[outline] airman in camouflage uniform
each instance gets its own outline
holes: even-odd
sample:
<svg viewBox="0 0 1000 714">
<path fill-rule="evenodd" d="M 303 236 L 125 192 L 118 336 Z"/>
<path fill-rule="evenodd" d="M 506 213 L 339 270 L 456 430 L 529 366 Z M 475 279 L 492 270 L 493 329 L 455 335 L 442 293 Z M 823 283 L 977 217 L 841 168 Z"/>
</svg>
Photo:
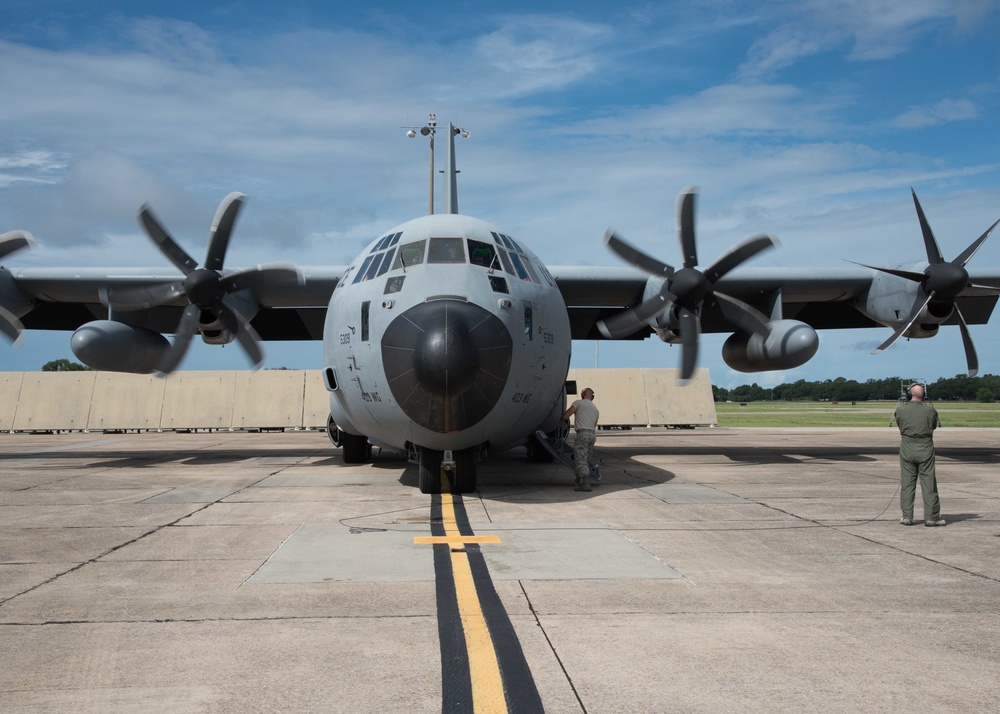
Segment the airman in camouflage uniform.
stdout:
<svg viewBox="0 0 1000 714">
<path fill-rule="evenodd" d="M 902 512 L 901 525 L 912 525 L 916 484 L 919 479 L 923 500 L 923 513 L 926 526 L 944 526 L 945 522 L 940 516 L 940 504 L 936 481 L 935 456 L 933 432 L 939 425 L 938 413 L 934 407 L 924 401 L 924 388 L 920 385 L 913 385 L 910 389 L 910 397 L 908 401 L 899 405 L 895 412 L 895 419 L 901 435 L 900 456 L 901 478 L 900 506 Z"/>
</svg>

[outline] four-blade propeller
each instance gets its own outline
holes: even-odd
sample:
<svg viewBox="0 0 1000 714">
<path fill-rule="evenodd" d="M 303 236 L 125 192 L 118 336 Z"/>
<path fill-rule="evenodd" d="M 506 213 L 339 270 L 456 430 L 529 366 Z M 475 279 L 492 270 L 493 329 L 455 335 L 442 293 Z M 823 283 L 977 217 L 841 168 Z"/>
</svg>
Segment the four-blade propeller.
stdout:
<svg viewBox="0 0 1000 714">
<path fill-rule="evenodd" d="M 597 323 L 598 330 L 608 339 L 619 339 L 633 334 L 670 309 L 675 309 L 682 347 L 681 382 L 691 379 L 697 362 L 702 310 L 704 305 L 717 303 L 724 316 L 739 329 L 748 333 L 767 334 L 768 318 L 759 311 L 741 300 L 716 290 L 716 283 L 726 274 L 759 252 L 779 244 L 774 237 L 764 234 L 753 237 L 735 246 L 703 271 L 697 269 L 698 261 L 694 222 L 696 191 L 688 188 L 681 194 L 678 204 L 678 233 L 683 259 L 683 267 L 679 270 L 650 256 L 628 243 L 610 229 L 604 236 L 608 246 L 622 259 L 649 274 L 664 280 L 659 292 L 635 306 Z"/>
<path fill-rule="evenodd" d="M 920 225 L 929 264 L 922 273 L 918 272 L 859 264 L 865 267 L 919 283 L 920 289 L 907 318 L 888 339 L 871 353 L 878 354 L 886 349 L 911 328 L 930 302 L 947 304 L 953 309 L 958 321 L 966 354 L 969 377 L 975 376 L 978 371 L 978 358 L 964 317 L 955 299 L 967 286 L 1000 293 L 997 288 L 972 284 L 965 266 L 1000 222 L 996 222 L 971 244 L 956 258 L 949 262 L 944 259 L 914 190 L 910 189 Z"/>
<path fill-rule="evenodd" d="M 226 299 L 229 294 L 241 289 L 254 278 L 300 279 L 297 269 L 289 264 L 260 265 L 228 274 L 223 273 L 226 252 L 233 227 L 245 195 L 235 192 L 228 195 L 221 203 L 214 219 L 204 264 L 200 266 L 174 241 L 146 204 L 139 211 L 140 222 L 148 235 L 158 248 L 185 276 L 183 280 L 155 286 L 113 288 L 106 290 L 106 301 L 111 308 L 121 310 L 138 310 L 166 304 L 185 296 L 188 303 L 184 309 L 175 333 L 174 343 L 156 368 L 162 375 L 172 372 L 180 363 L 197 331 L 203 312 L 213 316 L 240 344 L 256 368 L 262 367 L 264 356 L 259 337 L 246 316 L 229 305 Z"/>
<path fill-rule="evenodd" d="M 13 231 L 0 235 L 0 259 L 16 251 L 26 247 L 32 247 L 36 245 L 35 240 L 31 234 L 24 231 Z M 0 332 L 17 346 L 20 339 L 23 326 L 19 319 L 0 304 Z"/>
</svg>

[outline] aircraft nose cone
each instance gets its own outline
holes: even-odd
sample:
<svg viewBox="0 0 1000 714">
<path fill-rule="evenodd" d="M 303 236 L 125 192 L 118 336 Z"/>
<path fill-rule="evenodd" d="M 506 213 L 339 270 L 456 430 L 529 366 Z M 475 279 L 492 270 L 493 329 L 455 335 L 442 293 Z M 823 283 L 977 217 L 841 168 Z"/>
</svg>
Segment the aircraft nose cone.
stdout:
<svg viewBox="0 0 1000 714">
<path fill-rule="evenodd" d="M 470 428 L 486 417 L 497 403 L 504 389 L 510 368 L 513 342 L 507 328 L 499 318 L 475 304 L 453 300 L 437 300 L 416 305 L 395 318 L 386 329 L 381 342 L 383 366 L 390 390 L 397 404 L 412 421 L 434 432 L 449 433 Z"/>
<path fill-rule="evenodd" d="M 414 365 L 417 381 L 429 391 L 438 392 L 462 393 L 472 385 L 480 365 L 479 353 L 464 320 L 452 310 L 443 309 L 425 323 L 425 331 L 417 341 L 414 357 Z"/>
</svg>

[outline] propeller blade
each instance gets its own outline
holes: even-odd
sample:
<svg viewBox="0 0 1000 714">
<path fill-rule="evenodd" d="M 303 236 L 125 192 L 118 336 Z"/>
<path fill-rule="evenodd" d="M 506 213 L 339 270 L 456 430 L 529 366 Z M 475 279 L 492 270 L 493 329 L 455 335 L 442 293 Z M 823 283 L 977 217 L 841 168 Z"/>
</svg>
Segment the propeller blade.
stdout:
<svg viewBox="0 0 1000 714">
<path fill-rule="evenodd" d="M 971 284 L 967 287 L 981 290 L 995 292 L 1000 292 L 1000 287 L 991 286 L 975 284 Z"/>
<path fill-rule="evenodd" d="M 192 339 L 197 330 L 198 318 L 201 311 L 199 307 L 189 302 L 184 310 L 176 331 L 173 344 L 161 360 L 156 369 L 161 376 L 165 376 L 175 370 L 184 357 Z"/>
<path fill-rule="evenodd" d="M 964 267 L 979 249 L 986 239 L 992 232 L 1000 222 L 1000 220 L 998 220 L 956 258 L 951 263 Z"/>
<path fill-rule="evenodd" d="M 931 264 L 938 264 L 946 262 L 941 254 L 939 247 L 927 220 L 914 190 L 910 187 L 913 200 L 922 232 L 926 250 L 928 262 Z"/>
<path fill-rule="evenodd" d="M 682 345 L 682 363 L 680 380 L 681 384 L 686 383 L 692 376 L 697 363 L 700 337 L 700 320 L 697 314 L 685 308 L 681 308 L 679 312 L 680 330 Z"/>
<path fill-rule="evenodd" d="M 690 268 L 697 266 L 698 262 L 694 223 L 696 188 L 690 187 L 681 194 L 678 206 L 678 233 L 683 259 L 683 267 Z"/>
<path fill-rule="evenodd" d="M 230 292 L 247 288 L 254 289 L 266 285 L 294 279 L 299 286 L 304 285 L 304 276 L 299 268 L 289 263 L 271 263 L 257 266 L 232 273 L 225 276 L 221 279 L 220 283 L 226 292 Z"/>
<path fill-rule="evenodd" d="M 34 238 L 29 232 L 17 230 L 5 233 L 0 236 L 0 259 L 13 252 L 26 247 L 34 248 L 37 244 Z"/>
<path fill-rule="evenodd" d="M 609 228 L 604 237 L 609 248 L 625 262 L 653 275 L 669 278 L 673 276 L 674 268 L 646 254 L 626 241 Z"/>
<path fill-rule="evenodd" d="M 710 283 L 715 284 L 719 279 L 745 261 L 762 251 L 780 245 L 779 241 L 774 237 L 766 234 L 762 234 L 748 239 L 732 248 L 724 254 L 709 267 L 703 273 Z"/>
<path fill-rule="evenodd" d="M 908 321 L 897 329 L 892 336 L 883 343 L 870 354 L 874 355 L 879 354 L 890 346 L 905 332 L 910 328 L 926 305 L 930 302 L 934 294 L 933 292 L 929 295 L 919 294 L 912 307 Z"/>
<path fill-rule="evenodd" d="M 180 270 L 187 275 L 197 268 L 197 264 L 173 239 L 163 227 L 147 205 L 143 205 L 139 212 L 140 221 L 149 236 L 165 256 Z"/>
<path fill-rule="evenodd" d="M 722 293 L 717 292 L 713 294 L 719 302 L 720 309 L 728 321 L 744 332 L 753 333 L 766 337 L 769 332 L 769 321 L 766 315 L 750 305 L 738 299 Z"/>
<path fill-rule="evenodd" d="M 183 283 L 179 282 L 150 286 L 114 287 L 103 288 L 99 291 L 101 302 L 115 310 L 127 311 L 140 310 L 163 305 L 184 297 Z"/>
<path fill-rule="evenodd" d="M 245 198 L 245 194 L 234 192 L 228 195 L 220 204 L 213 222 L 204 267 L 211 270 L 222 270 L 229 241 L 237 216 Z"/>
<path fill-rule="evenodd" d="M 853 261 L 846 260 L 846 262 L 873 270 L 893 275 L 916 282 L 923 282 L 927 277 L 925 273 L 898 269 L 873 266 Z"/>
<path fill-rule="evenodd" d="M 597 321 L 597 328 L 606 339 L 619 339 L 630 336 L 647 325 L 650 321 L 666 309 L 675 298 L 664 285 L 664 289 L 658 294 L 646 300 L 639 305 L 616 314 L 606 320 Z"/>
<path fill-rule="evenodd" d="M 253 364 L 254 369 L 260 369 L 264 362 L 264 355 L 260 343 L 260 338 L 247 319 L 240 313 L 232 308 L 224 302 L 220 302 L 215 309 L 220 320 L 241 345 Z"/>
<path fill-rule="evenodd" d="M 0 306 L 0 332 L 12 342 L 15 347 L 19 347 L 22 339 L 23 326 L 19 319 L 11 312 Z"/>
<path fill-rule="evenodd" d="M 958 319 L 967 361 L 968 373 L 968 377 L 975 377 L 978 372 L 978 358 L 976 352 L 966 321 L 957 304 L 955 306 L 955 313 Z"/>
</svg>

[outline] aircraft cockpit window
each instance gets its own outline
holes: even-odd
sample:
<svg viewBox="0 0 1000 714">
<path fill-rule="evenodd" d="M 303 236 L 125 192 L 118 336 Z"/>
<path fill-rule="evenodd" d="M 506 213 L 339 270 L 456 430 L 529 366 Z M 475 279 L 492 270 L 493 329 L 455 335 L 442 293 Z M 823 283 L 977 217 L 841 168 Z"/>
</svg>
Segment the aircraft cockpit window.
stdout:
<svg viewBox="0 0 1000 714">
<path fill-rule="evenodd" d="M 375 253 L 387 247 L 387 244 L 392 237 L 392 234 L 385 236 L 378 241 L 373 247 L 369 253 Z"/>
<path fill-rule="evenodd" d="M 380 266 L 377 272 L 376 277 L 384 274 L 388 271 L 391 264 L 393 256 L 395 251 L 392 248 L 385 253 Z"/>
<path fill-rule="evenodd" d="M 536 273 L 528 257 L 523 255 L 522 261 L 532 281 L 533 282 L 538 283 L 542 282 L 538 278 Z"/>
<path fill-rule="evenodd" d="M 511 253 L 510 258 L 514 266 L 517 275 L 521 280 L 530 281 L 530 277 L 523 264 L 520 257 L 515 253 Z"/>
<path fill-rule="evenodd" d="M 370 280 L 376 277 L 379 268 L 385 255 L 380 253 L 375 255 L 364 277 L 364 280 Z"/>
<path fill-rule="evenodd" d="M 510 275 L 516 275 L 523 280 L 537 283 L 541 282 L 521 246 L 508 236 L 491 231 L 496 243 L 506 247 L 509 251 L 509 261 L 506 252 L 501 248 L 497 248 L 506 270 Z"/>
<path fill-rule="evenodd" d="M 515 272 L 510 261 L 506 252 L 502 248 L 498 248 L 497 251 L 502 261 L 504 268 L 505 272 L 511 275 L 515 275 Z"/>
<path fill-rule="evenodd" d="M 425 241 L 422 240 L 402 245 L 399 250 L 395 261 L 392 266 L 393 270 L 399 269 L 421 264 L 423 260 Z"/>
<path fill-rule="evenodd" d="M 390 248 L 396 246 L 401 236 L 401 232 L 397 232 L 391 236 L 391 239 L 386 247 Z"/>
<path fill-rule="evenodd" d="M 489 280 L 492 290 L 499 293 L 509 294 L 507 282 L 505 278 L 497 275 L 489 275 Z"/>
<path fill-rule="evenodd" d="M 352 283 L 352 284 L 356 284 L 362 281 L 369 267 L 373 260 L 374 256 L 370 255 L 365 258 L 365 259 L 357 273 Z"/>
<path fill-rule="evenodd" d="M 510 239 L 502 233 L 493 233 L 493 239 L 498 243 L 503 246 L 509 250 L 514 250 L 514 246 L 511 244 Z"/>
<path fill-rule="evenodd" d="M 427 258 L 427 263 L 465 263 L 466 261 L 462 238 L 431 238 Z"/>
<path fill-rule="evenodd" d="M 550 286 L 556 287 L 556 283 L 546 267 L 541 264 L 538 267 L 538 271 L 543 275 Z"/>
<path fill-rule="evenodd" d="M 402 288 L 405 278 L 404 274 L 399 276 L 390 277 L 386 282 L 384 293 L 382 293 L 387 295 L 400 292 Z"/>
<path fill-rule="evenodd" d="M 471 264 L 490 269 L 501 268 L 493 245 L 472 239 L 467 240 Z"/>
</svg>

